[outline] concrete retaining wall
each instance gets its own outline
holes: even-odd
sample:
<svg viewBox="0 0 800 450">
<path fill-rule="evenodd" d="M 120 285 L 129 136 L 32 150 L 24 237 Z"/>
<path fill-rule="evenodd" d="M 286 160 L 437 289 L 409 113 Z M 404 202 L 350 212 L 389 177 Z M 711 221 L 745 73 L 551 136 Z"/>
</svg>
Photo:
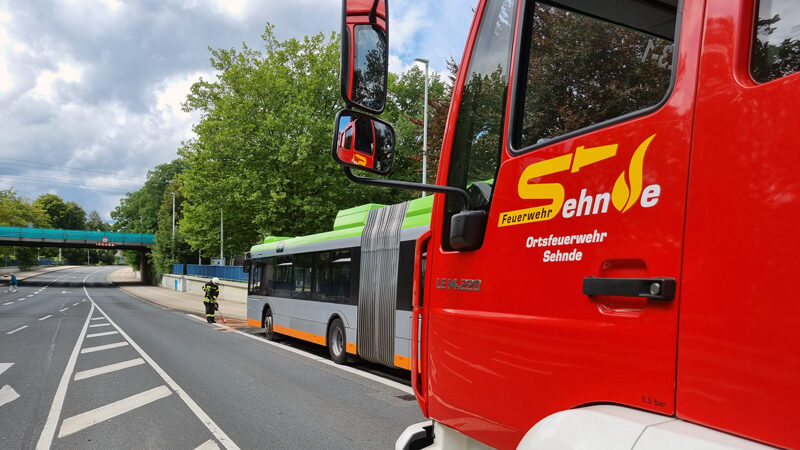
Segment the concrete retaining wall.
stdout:
<svg viewBox="0 0 800 450">
<path fill-rule="evenodd" d="M 202 297 L 204 293 L 201 287 L 211 279 L 207 278 L 187 275 L 179 275 L 167 274 L 162 276 L 161 287 L 182 292 L 192 293 Z M 221 280 L 219 285 L 220 291 L 219 299 L 239 302 L 242 303 L 247 303 L 247 283 L 229 281 Z"/>
</svg>

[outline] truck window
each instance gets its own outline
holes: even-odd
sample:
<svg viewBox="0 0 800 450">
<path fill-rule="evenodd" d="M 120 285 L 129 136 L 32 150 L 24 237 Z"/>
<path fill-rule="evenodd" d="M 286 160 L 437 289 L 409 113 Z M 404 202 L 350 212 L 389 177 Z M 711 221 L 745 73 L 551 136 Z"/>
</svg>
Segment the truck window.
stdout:
<svg viewBox="0 0 800 450">
<path fill-rule="evenodd" d="M 485 7 L 481 26 L 475 41 L 459 106 L 451 152 L 448 176 L 448 185 L 466 189 L 471 183 L 495 178 L 498 169 L 503 142 L 504 111 L 507 93 L 511 40 L 516 14 L 516 2 L 511 0 L 489 0 Z M 450 217 L 461 209 L 462 203 L 458 197 L 448 195 L 444 224 L 445 230 L 444 236 L 449 236 Z M 488 209 L 493 189 L 480 201 L 473 207 Z M 444 241 L 445 248 L 449 248 L 449 243 Z M 466 69 L 460 66 L 459 71 Z"/>
<path fill-rule="evenodd" d="M 800 4 L 795 0 L 760 0 L 758 4 L 756 19 L 754 27 L 754 36 L 750 68 L 753 79 L 762 83 L 770 81 L 800 71 Z"/>
<path fill-rule="evenodd" d="M 677 10 L 655 2 L 640 2 L 643 10 L 634 18 L 628 13 L 629 7 L 607 8 L 598 12 L 603 18 L 581 14 L 549 4 L 537 3 L 525 11 L 519 60 L 519 70 L 512 144 L 515 149 L 526 150 L 572 132 L 656 105 L 664 99 L 669 89 L 673 67 L 673 40 Z"/>
</svg>

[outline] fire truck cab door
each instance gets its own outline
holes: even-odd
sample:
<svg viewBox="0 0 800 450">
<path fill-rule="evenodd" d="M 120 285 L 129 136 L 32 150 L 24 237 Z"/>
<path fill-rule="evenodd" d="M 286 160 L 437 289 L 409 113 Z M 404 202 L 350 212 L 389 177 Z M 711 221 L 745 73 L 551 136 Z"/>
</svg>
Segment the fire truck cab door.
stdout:
<svg viewBox="0 0 800 450">
<path fill-rule="evenodd" d="M 429 412 L 432 418 L 495 447 L 513 447 L 535 423 L 555 412 L 595 403 L 621 404 L 665 414 L 675 413 L 675 371 L 681 259 L 695 89 L 700 36 L 699 25 L 685 18 L 701 17 L 700 3 L 686 0 L 682 16 L 671 2 L 612 2 L 618 10 L 645 4 L 639 15 L 673 27 L 644 29 L 602 8 L 583 14 L 566 4 L 490 0 L 485 3 L 479 28 L 472 30 L 454 101 L 459 101 L 457 121 L 445 141 L 442 163 L 448 165 L 447 184 L 469 186 L 474 180 L 487 180 L 494 186 L 483 243 L 479 250 L 460 252 L 448 248 L 448 221 L 458 208 L 457 199 L 441 200 L 434 221 L 440 221 L 429 252 L 428 342 Z M 502 47 L 489 42 L 510 28 L 508 70 L 486 59 Z M 498 148 L 499 164 L 488 170 L 480 168 L 490 148 Z M 491 96 L 498 91 L 506 96 L 491 104 Z"/>
</svg>

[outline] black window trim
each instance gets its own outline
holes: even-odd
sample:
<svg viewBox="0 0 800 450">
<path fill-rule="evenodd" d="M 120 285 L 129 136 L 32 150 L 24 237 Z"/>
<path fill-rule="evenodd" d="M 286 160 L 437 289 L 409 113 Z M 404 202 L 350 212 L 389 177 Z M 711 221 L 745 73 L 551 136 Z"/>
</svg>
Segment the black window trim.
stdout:
<svg viewBox="0 0 800 450">
<path fill-rule="evenodd" d="M 515 157 L 564 141 L 642 116 L 646 115 L 661 109 L 670 99 L 674 91 L 678 70 L 678 65 L 680 50 L 680 42 L 684 0 L 679 0 L 676 13 L 676 19 L 675 36 L 673 40 L 673 48 L 672 61 L 673 69 L 670 75 L 670 84 L 662 100 L 651 106 L 584 127 L 526 147 L 516 148 L 514 141 L 515 134 L 521 125 L 518 113 L 519 104 L 525 104 L 519 97 L 524 93 L 519 87 L 522 80 L 523 65 L 527 65 L 528 52 L 522 50 L 529 48 L 524 45 L 523 39 L 529 26 L 529 22 L 533 13 L 529 11 L 538 3 L 552 6 L 566 10 L 570 9 L 550 1 L 534 0 L 523 0 L 523 7 L 517 19 L 520 23 L 515 41 L 515 53 L 512 57 L 513 77 L 510 87 L 511 103 L 508 109 L 508 127 L 506 131 L 506 145 L 510 155 Z M 615 23 L 604 19 L 598 19 L 610 23 Z M 520 57 L 525 53 L 525 61 Z M 586 13 L 578 13 L 588 17 Z"/>
</svg>

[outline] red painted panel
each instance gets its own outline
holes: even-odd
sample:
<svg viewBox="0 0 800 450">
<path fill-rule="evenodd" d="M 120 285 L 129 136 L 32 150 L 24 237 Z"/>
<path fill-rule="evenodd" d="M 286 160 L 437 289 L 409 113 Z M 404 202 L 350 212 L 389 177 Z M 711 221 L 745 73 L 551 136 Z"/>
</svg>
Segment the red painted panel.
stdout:
<svg viewBox="0 0 800 450">
<path fill-rule="evenodd" d="M 800 240 L 797 235 L 800 218 L 800 152 L 796 151 L 800 136 L 797 107 L 800 102 L 800 73 L 760 85 L 753 82 L 748 73 L 753 14 L 752 1 L 716 1 L 708 3 L 696 112 L 696 120 L 689 190 L 680 330 L 679 334 L 677 412 L 680 417 L 775 445 L 793 448 L 800 448 L 800 429 L 796 426 L 800 365 L 800 304 L 793 292 L 800 270 Z"/>
<path fill-rule="evenodd" d="M 507 152 L 498 175 L 484 243 L 479 251 L 459 253 L 440 249 L 443 201 L 438 199 L 429 261 L 425 304 L 428 320 L 428 402 L 430 417 L 492 446 L 511 449 L 533 424 L 552 413 L 593 402 L 619 403 L 670 415 L 675 411 L 675 370 L 679 300 L 664 302 L 619 298 L 588 298 L 581 290 L 583 277 L 671 277 L 680 280 L 685 205 L 703 2 L 687 0 L 682 28 L 677 82 L 668 102 L 655 112 L 566 140 L 515 158 Z M 521 198 L 518 183 L 531 177 L 532 184 L 559 183 L 564 187 L 565 199 L 575 199 L 575 207 L 556 210 L 549 220 L 519 223 L 524 209 L 542 207 L 542 203 Z M 480 291 L 452 290 L 440 285 L 436 279 L 482 279 Z M 623 171 L 626 188 L 637 184 L 642 188 L 631 199 L 615 186 Z M 557 256 L 566 253 L 567 261 L 545 261 L 546 251 Z M 444 149 L 449 149 L 453 124 L 449 122 Z M 538 178 L 530 167 L 550 167 Z M 641 168 L 635 168 L 635 154 L 644 155 Z M 449 154 L 442 155 L 442 168 L 446 168 Z M 447 179 L 446 169 L 439 174 L 439 183 Z M 633 173 L 641 173 L 641 182 L 633 181 Z"/>
</svg>

